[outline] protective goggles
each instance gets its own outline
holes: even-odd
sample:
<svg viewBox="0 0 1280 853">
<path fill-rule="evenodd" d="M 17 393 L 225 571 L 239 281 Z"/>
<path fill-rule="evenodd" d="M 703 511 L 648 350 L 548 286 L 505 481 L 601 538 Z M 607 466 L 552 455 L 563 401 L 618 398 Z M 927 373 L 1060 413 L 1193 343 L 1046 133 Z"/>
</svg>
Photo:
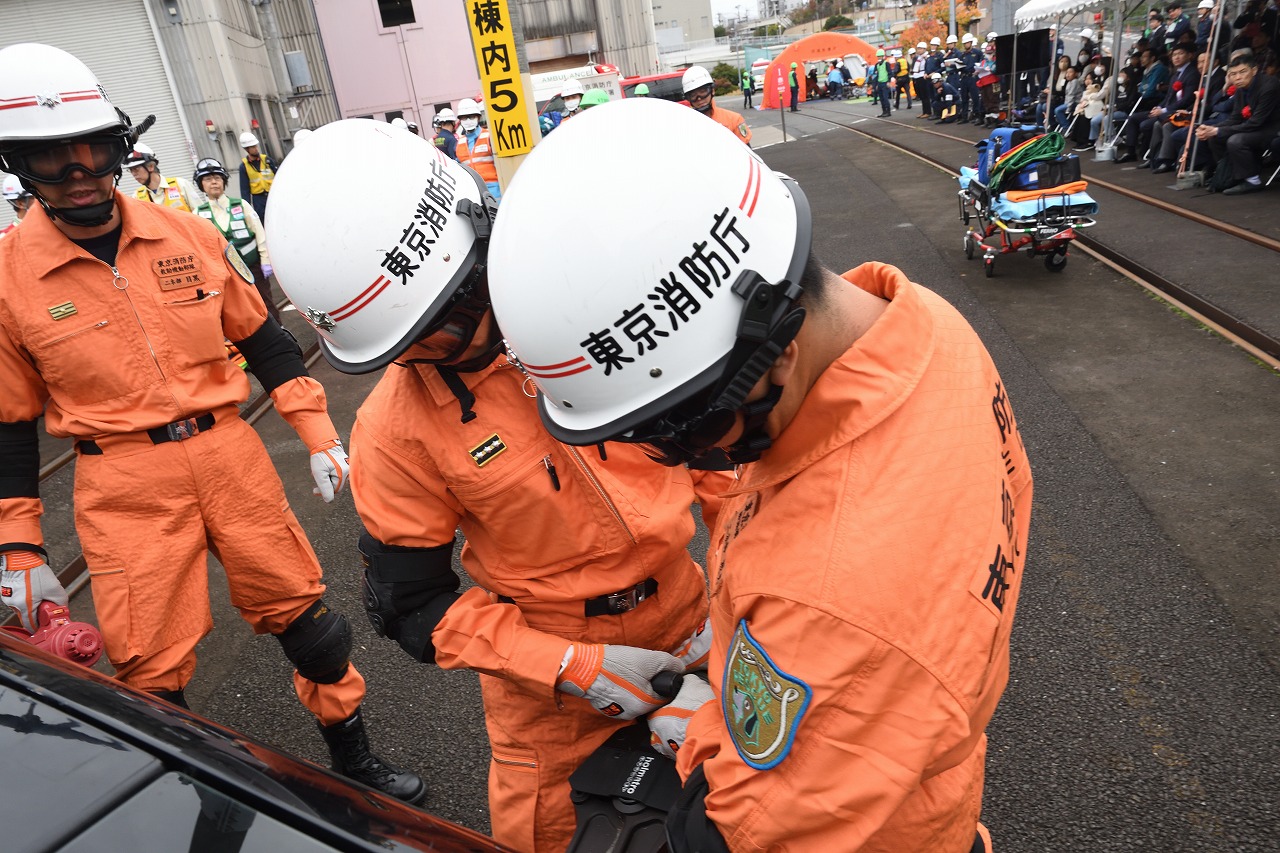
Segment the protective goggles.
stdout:
<svg viewBox="0 0 1280 853">
<path fill-rule="evenodd" d="M 31 181 L 47 184 L 56 184 L 67 180 L 73 172 L 80 171 L 91 177 L 98 178 L 115 173 L 128 153 L 128 146 L 125 139 L 117 134 L 83 137 L 53 144 L 43 143 L 15 149 L 5 152 L 4 158 L 11 171 Z"/>
<path fill-rule="evenodd" d="M 708 84 L 686 92 L 686 98 L 690 101 L 703 100 L 711 97 L 713 92 L 713 84 Z"/>
</svg>

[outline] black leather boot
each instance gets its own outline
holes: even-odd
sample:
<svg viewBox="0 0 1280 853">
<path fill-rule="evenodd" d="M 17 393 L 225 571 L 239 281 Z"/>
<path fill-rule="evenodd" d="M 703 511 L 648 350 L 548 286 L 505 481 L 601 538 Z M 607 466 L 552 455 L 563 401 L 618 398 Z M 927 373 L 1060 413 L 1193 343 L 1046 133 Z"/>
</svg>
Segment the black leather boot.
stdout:
<svg viewBox="0 0 1280 853">
<path fill-rule="evenodd" d="M 425 800 L 427 792 L 425 784 L 419 776 L 388 764 L 371 752 L 362 715 L 358 709 L 350 718 L 332 725 L 319 726 L 332 760 L 332 767 L 335 772 L 371 787 L 397 799 L 416 805 L 420 804 Z"/>
<path fill-rule="evenodd" d="M 184 690 L 180 689 L 175 691 L 149 691 L 155 696 L 179 707 L 190 710 L 190 707 L 185 698 Z"/>
</svg>

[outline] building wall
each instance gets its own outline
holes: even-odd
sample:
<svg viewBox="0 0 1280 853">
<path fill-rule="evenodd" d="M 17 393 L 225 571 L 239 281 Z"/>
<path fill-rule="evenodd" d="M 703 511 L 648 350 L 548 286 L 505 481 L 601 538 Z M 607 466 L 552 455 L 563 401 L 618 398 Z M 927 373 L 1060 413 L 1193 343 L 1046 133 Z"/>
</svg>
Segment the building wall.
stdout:
<svg viewBox="0 0 1280 853">
<path fill-rule="evenodd" d="M 403 112 L 405 118 L 428 128 L 439 104 L 455 105 L 460 98 L 478 96 L 480 84 L 467 27 L 464 4 L 455 0 L 413 0 L 415 22 L 384 29 L 376 0 L 313 0 L 341 114 L 345 117 L 370 116 L 385 120 L 388 113 Z"/>
<path fill-rule="evenodd" d="M 714 38 L 714 22 L 709 0 L 652 0 L 655 29 L 679 28 L 683 30 L 685 42 L 701 41 Z"/>
</svg>

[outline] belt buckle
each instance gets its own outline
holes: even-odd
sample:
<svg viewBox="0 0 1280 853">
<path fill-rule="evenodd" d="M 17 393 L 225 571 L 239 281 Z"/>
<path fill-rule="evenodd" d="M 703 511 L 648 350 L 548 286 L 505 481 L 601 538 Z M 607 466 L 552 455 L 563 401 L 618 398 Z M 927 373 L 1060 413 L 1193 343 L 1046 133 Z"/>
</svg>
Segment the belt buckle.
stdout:
<svg viewBox="0 0 1280 853">
<path fill-rule="evenodd" d="M 199 433 L 199 427 L 195 418 L 189 418 L 166 425 L 166 430 L 170 440 L 177 441 L 183 441 Z"/>
<path fill-rule="evenodd" d="M 643 590 L 639 587 L 635 587 L 626 591 L 611 594 L 606 597 L 607 607 L 611 613 L 624 613 L 635 609 L 645 596 Z"/>
</svg>

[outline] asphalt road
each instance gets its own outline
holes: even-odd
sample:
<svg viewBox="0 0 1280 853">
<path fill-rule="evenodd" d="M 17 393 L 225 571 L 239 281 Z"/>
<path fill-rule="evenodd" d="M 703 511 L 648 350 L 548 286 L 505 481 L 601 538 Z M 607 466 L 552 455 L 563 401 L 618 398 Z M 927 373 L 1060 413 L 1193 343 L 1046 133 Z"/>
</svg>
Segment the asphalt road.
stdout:
<svg viewBox="0 0 1280 853">
<path fill-rule="evenodd" d="M 811 136 L 761 151 L 769 164 L 798 178 L 814 207 L 818 255 L 838 271 L 868 260 L 892 262 L 960 307 L 988 344 L 1008 386 L 1037 479 L 1032 536 L 1014 641 L 1012 681 L 992 726 L 984 816 L 1000 851 L 1280 851 L 1280 700 L 1273 654 L 1277 644 L 1274 612 L 1248 599 L 1276 601 L 1280 560 L 1275 524 L 1280 387 L 1273 375 L 1077 252 L 1060 276 L 1025 258 L 1003 259 L 991 281 L 963 257 L 953 182 L 927 166 L 856 137 L 810 127 Z M 354 544 L 360 528 L 348 493 L 327 506 L 311 495 L 305 450 L 279 418 L 271 413 L 259 425 L 297 512 L 328 572 L 328 600 L 350 616 L 356 635 L 355 661 L 370 683 L 366 711 L 377 751 L 428 778 L 430 812 L 486 831 L 485 776 L 488 758 L 476 678 L 415 664 L 392 643 L 374 637 L 360 609 Z M 326 757 L 314 725 L 292 694 L 289 667 L 272 638 L 254 637 L 228 606 L 214 566 L 217 630 L 205 641 L 190 697 L 197 711 L 316 761 Z M 328 388 L 331 410 L 344 437 L 372 378 L 340 376 L 321 364 L 314 372 Z M 758 145 L 773 133 L 756 113 Z M 804 128 L 789 116 L 789 132 Z"/>
</svg>

